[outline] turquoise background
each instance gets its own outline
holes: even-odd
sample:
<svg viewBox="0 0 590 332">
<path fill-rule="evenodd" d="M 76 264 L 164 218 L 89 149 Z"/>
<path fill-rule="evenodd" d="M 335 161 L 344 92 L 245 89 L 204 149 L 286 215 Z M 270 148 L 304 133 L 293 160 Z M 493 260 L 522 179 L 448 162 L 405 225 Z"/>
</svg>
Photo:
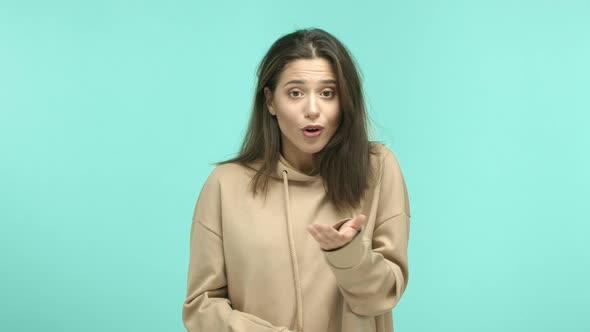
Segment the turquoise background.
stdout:
<svg viewBox="0 0 590 332">
<path fill-rule="evenodd" d="M 200 189 L 214 162 L 232 156 L 239 148 L 252 102 L 256 65 L 275 39 L 298 28 L 319 27 L 331 32 L 349 47 L 363 72 L 368 105 L 374 123 L 373 138 L 385 141 L 398 157 L 407 182 L 411 205 L 410 280 L 406 294 L 394 311 L 397 331 L 589 331 L 590 214 L 590 115 L 590 1 L 380 1 L 363 3 L 356 1 L 209 1 L 0 1 L 0 331 L 183 331 L 181 310 L 185 295 L 191 215 Z"/>
</svg>

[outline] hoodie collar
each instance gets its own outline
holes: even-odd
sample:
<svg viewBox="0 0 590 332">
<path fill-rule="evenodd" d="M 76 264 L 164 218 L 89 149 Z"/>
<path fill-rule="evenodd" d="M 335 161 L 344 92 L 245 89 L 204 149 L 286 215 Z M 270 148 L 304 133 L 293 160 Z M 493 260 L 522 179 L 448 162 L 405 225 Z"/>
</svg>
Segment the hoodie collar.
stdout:
<svg viewBox="0 0 590 332">
<path fill-rule="evenodd" d="M 309 175 L 301 172 L 294 167 L 286 160 L 281 153 L 275 171 L 272 175 L 273 177 L 281 179 L 283 171 L 287 171 L 288 179 L 293 181 L 308 182 L 312 182 L 316 181 L 321 180 L 321 176 L 319 174 L 315 175 Z"/>
</svg>

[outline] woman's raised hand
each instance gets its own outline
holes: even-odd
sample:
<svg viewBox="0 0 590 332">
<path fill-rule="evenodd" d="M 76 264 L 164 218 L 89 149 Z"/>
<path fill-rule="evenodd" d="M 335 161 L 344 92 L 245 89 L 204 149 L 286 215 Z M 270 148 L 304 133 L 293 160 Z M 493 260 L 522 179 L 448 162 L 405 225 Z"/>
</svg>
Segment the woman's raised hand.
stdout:
<svg viewBox="0 0 590 332">
<path fill-rule="evenodd" d="M 312 224 L 307 227 L 308 232 L 312 235 L 319 244 L 321 249 L 328 251 L 338 249 L 349 243 L 356 235 L 361 228 L 366 222 L 366 216 L 361 214 L 353 218 L 342 225 L 338 231 L 333 226 L 324 224 Z"/>
</svg>

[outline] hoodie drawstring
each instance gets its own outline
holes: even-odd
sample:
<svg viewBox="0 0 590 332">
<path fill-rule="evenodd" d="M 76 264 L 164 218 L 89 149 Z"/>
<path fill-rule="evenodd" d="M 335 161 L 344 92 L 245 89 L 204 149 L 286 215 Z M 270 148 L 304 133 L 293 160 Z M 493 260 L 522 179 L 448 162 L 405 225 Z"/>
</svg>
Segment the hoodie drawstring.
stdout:
<svg viewBox="0 0 590 332">
<path fill-rule="evenodd" d="M 288 174 L 287 170 L 283 170 L 282 173 L 284 188 L 286 205 L 288 238 L 291 258 L 292 262 L 293 274 L 295 285 L 297 323 L 296 330 L 302 332 L 303 330 L 302 296 L 301 291 L 301 285 L 299 277 L 299 271 L 294 241 L 293 238 L 292 223 L 292 219 L 290 201 L 288 187 Z"/>
</svg>

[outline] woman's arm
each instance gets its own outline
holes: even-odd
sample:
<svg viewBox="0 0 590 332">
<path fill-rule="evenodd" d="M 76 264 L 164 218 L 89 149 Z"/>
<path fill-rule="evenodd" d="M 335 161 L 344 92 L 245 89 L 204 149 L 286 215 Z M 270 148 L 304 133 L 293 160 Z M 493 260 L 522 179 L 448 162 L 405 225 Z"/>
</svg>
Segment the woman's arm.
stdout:
<svg viewBox="0 0 590 332">
<path fill-rule="evenodd" d="M 405 182 L 396 158 L 387 148 L 383 162 L 375 227 L 371 238 L 365 238 L 364 234 L 366 227 L 362 227 L 360 233 L 347 245 L 337 250 L 331 251 L 323 251 L 324 255 L 336 278 L 341 292 L 352 311 L 359 315 L 370 316 L 376 316 L 392 310 L 399 301 L 407 286 L 409 276 L 407 251 L 410 225 L 410 214 L 408 198 Z"/>
<path fill-rule="evenodd" d="M 237 332 L 293 332 L 284 327 L 277 327 L 262 319 L 253 315 L 233 309 L 228 298 L 227 289 L 227 283 L 220 223 L 219 198 L 219 184 L 214 174 L 206 180 L 196 205 L 190 233 L 190 255 L 188 272 L 187 295 L 183 305 L 182 316 L 184 324 L 188 332 L 207 332 L 211 331 L 220 332 L 228 331 Z M 205 223 L 204 215 L 209 217 Z"/>
<path fill-rule="evenodd" d="M 360 234 L 344 247 L 334 251 L 324 251 L 324 255 L 336 278 L 341 292 L 345 300 L 353 312 L 359 315 L 370 316 L 380 315 L 392 310 L 399 301 L 406 288 L 408 277 L 407 244 L 408 238 L 410 217 L 404 214 L 400 214 L 387 220 L 374 230 L 373 240 L 363 240 L 364 227 Z"/>
</svg>

